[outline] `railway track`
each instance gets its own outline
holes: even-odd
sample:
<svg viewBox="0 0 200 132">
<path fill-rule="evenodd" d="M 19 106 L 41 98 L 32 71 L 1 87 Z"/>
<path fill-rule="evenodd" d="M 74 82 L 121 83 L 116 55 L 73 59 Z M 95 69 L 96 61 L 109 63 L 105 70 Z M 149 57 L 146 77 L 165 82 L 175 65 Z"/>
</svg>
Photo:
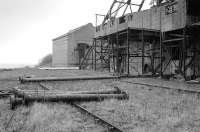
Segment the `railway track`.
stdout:
<svg viewBox="0 0 200 132">
<path fill-rule="evenodd" d="M 76 103 L 72 102 L 70 104 L 74 107 L 78 109 L 79 110 L 81 111 L 79 112 L 86 114 L 89 118 L 93 118 L 96 122 L 107 128 L 108 131 L 111 132 L 123 132 L 123 130 L 109 122 L 102 118 L 94 114 L 88 110 L 84 108 L 80 105 Z M 41 88 L 47 91 L 51 91 L 50 90 L 48 87 L 41 83 L 38 83 Z M 13 117 L 11 115 L 11 119 L 9 121 L 7 126 L 9 126 L 10 123 Z M 121 93 L 122 91 L 121 92 L 119 88 L 117 88 L 117 92 L 118 91 L 116 94 L 119 92 Z M 101 95 L 100 93 L 99 97 Z M 11 102 L 13 102 L 12 100 Z M 115 89 L 116 91 L 116 88 Z M 113 94 L 114 96 L 114 93 Z"/>
<path fill-rule="evenodd" d="M 48 87 L 43 84 L 44 83 L 39 82 L 38 85 L 45 90 L 50 90 Z"/>
<path fill-rule="evenodd" d="M 16 128 L 16 124 L 17 120 L 16 122 L 15 117 L 17 117 L 17 113 L 20 111 L 18 111 L 14 110 L 16 111 L 11 111 L 9 115 L 10 116 L 8 120 L 5 124 L 5 128 L 4 128 L 6 132 L 12 130 L 14 132 L 20 132 L 25 126 L 25 124 L 28 118 L 29 113 L 30 115 L 30 110 L 32 109 L 28 108 L 27 114 L 24 116 L 22 121 L 24 122 L 20 122 L 20 126 L 18 123 Z"/>
<path fill-rule="evenodd" d="M 191 93 L 196 94 L 200 94 L 200 90 L 188 89 L 180 88 L 176 87 L 172 87 L 162 86 L 154 84 L 142 83 L 138 82 L 134 82 L 122 80 L 118 81 L 120 82 L 127 83 L 135 85 L 141 85 L 145 86 L 152 87 L 160 88 L 170 90 L 175 90 L 180 92 Z"/>
<path fill-rule="evenodd" d="M 91 117 L 97 122 L 102 125 L 108 128 L 108 131 L 113 132 L 122 132 L 124 131 L 120 128 L 116 126 L 102 118 L 94 114 L 85 108 L 84 108 L 80 105 L 75 103 L 71 103 L 72 105 L 73 106 L 77 108 L 82 112 Z"/>
<path fill-rule="evenodd" d="M 71 105 L 78 109 L 83 113 L 84 113 L 92 118 L 97 122 L 102 125 L 108 128 L 108 131 L 113 132 L 122 132 L 124 131 L 120 128 L 116 126 L 102 118 L 94 114 L 85 108 L 80 105 L 76 103 L 73 103 L 72 101 Z M 49 90 L 49 88 L 48 88 L 44 85 L 40 83 L 39 82 L 39 86 L 40 86 L 46 90 Z"/>
<path fill-rule="evenodd" d="M 117 126 L 116 126 L 102 118 L 96 115 L 90 111 L 80 105 L 76 103 L 71 103 L 72 106 L 78 109 L 83 113 L 89 117 L 89 118 L 93 118 L 95 121 L 104 126 L 111 132 L 123 132 L 123 130 Z M 172 90 L 172 89 L 177 91 L 187 93 L 200 94 L 200 90 L 188 89 L 180 88 L 176 87 L 172 87 L 162 86 L 156 84 L 152 84 L 141 82 L 133 82 L 125 80 L 118 80 L 119 82 L 132 84 L 135 85 L 141 85 L 154 88 L 160 88 L 165 89 Z M 39 86 L 45 90 L 50 90 L 50 88 L 49 88 L 43 84 L 44 83 L 38 82 Z M 11 119 L 12 121 L 12 116 Z"/>
<path fill-rule="evenodd" d="M 7 123 L 6 122 L 5 130 L 9 130 L 7 129 L 9 128 L 11 123 L 13 119 L 16 114 L 16 111 L 14 111 L 11 115 Z"/>
</svg>

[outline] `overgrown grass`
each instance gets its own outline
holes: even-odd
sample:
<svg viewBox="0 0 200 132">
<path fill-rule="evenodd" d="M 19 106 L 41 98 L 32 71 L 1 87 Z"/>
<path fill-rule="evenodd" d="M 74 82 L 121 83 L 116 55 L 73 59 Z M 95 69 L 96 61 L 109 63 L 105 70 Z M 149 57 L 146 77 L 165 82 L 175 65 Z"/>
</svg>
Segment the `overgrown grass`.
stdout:
<svg viewBox="0 0 200 132">
<path fill-rule="evenodd" d="M 84 132 L 103 131 L 106 130 L 102 127 L 94 123 L 93 120 L 90 119 L 83 115 L 76 109 L 68 105 L 60 104 L 41 104 L 35 103 L 32 107 L 30 113 L 30 114 L 25 125 L 26 126 L 24 131 L 35 132 Z"/>
<path fill-rule="evenodd" d="M 82 105 L 89 109 L 96 114 L 108 120 L 117 126 L 121 127 L 125 131 L 130 132 L 134 131 L 135 132 L 198 132 L 200 129 L 200 100 L 198 95 L 192 94 L 181 93 L 171 90 L 165 90 L 157 88 L 149 88 L 144 86 L 134 85 L 118 82 L 113 82 L 110 80 L 106 80 L 102 81 L 91 81 L 69 82 L 59 82 L 43 83 L 46 85 L 52 88 L 52 89 L 73 91 L 82 90 L 90 90 L 107 89 L 112 88 L 117 85 L 124 90 L 128 91 L 130 96 L 129 100 L 122 101 L 116 100 L 107 100 L 100 102 L 83 103 Z M 82 131 L 88 132 L 105 131 L 105 128 L 98 125 L 91 119 L 79 112 L 77 109 L 65 104 L 42 104 L 36 103 L 29 107 L 21 107 L 17 108 L 16 113 L 17 113 L 7 131 L 34 132 L 67 132 Z M 43 76 L 58 76 L 61 72 L 61 76 L 95 75 L 96 74 L 83 71 L 69 71 L 67 74 L 62 71 L 56 71 L 52 72 L 48 71 L 41 71 L 41 73 L 34 69 L 26 73 Z M 9 106 L 8 101 L 4 101 L 0 100 L 0 132 L 4 132 L 5 126 L 9 119 L 11 111 L 9 111 Z M 26 74 L 25 70 L 17 71 L 3 72 L 0 78 L 4 78 L 4 75 L 10 76 L 11 72 L 14 78 L 17 75 Z M 38 87 L 38 84 L 23 85 L 24 88 L 34 89 Z M 161 85 L 168 85 L 166 81 L 154 80 L 153 84 L 157 81 Z M 8 84 L 7 82 L 2 86 L 10 87 L 13 83 Z M 148 83 L 149 79 L 140 79 Z M 175 82 L 172 86 L 176 86 Z M 186 84 L 181 84 L 181 86 Z"/>
<path fill-rule="evenodd" d="M 200 101 L 198 95 L 194 94 L 187 94 L 179 93 L 175 91 L 171 90 L 155 89 L 150 89 L 146 87 L 139 86 L 135 86 L 127 85 L 123 84 L 125 89 L 129 91 L 130 99 L 125 101 L 109 100 L 93 104 L 93 103 L 86 104 L 86 103 L 82 104 L 86 107 L 97 114 L 102 116 L 106 119 L 119 126 L 128 132 L 136 131 L 137 132 L 178 132 L 198 132 L 200 129 Z"/>
</svg>

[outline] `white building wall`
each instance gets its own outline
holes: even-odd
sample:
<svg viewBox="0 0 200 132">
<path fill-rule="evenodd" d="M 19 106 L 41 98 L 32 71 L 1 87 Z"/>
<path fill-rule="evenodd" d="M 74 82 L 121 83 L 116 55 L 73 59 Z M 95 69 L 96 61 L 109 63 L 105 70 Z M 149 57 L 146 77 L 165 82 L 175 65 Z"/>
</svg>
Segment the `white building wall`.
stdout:
<svg viewBox="0 0 200 132">
<path fill-rule="evenodd" d="M 76 49 L 78 44 L 81 43 L 85 43 L 91 45 L 92 45 L 93 38 L 94 34 L 94 28 L 92 24 L 90 23 L 88 24 L 73 30 L 69 31 L 68 33 L 61 36 L 53 40 L 53 64 L 51 64 L 55 67 L 62 67 L 73 66 L 78 63 L 79 60 L 77 56 Z"/>
<path fill-rule="evenodd" d="M 53 58 L 52 65 L 56 67 L 64 66 L 67 65 L 67 47 L 68 39 L 67 37 L 63 37 L 63 38 L 53 41 Z"/>
</svg>

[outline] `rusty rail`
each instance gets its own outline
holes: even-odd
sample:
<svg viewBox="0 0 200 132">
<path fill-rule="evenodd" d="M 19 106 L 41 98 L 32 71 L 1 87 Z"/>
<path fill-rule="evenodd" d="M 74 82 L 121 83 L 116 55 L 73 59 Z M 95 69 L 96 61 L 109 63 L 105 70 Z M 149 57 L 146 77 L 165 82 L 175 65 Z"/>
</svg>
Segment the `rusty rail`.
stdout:
<svg viewBox="0 0 200 132">
<path fill-rule="evenodd" d="M 7 130 L 11 123 L 13 119 L 16 114 L 16 111 L 14 111 L 11 115 L 7 123 L 6 122 L 5 130 Z"/>
<path fill-rule="evenodd" d="M 101 124 L 108 127 L 108 130 L 111 132 L 122 132 L 124 131 L 120 128 L 105 120 L 94 114 L 88 110 L 79 105 L 75 103 L 71 103 L 72 105 L 73 106 L 77 108 L 88 115 L 95 119 L 95 121 L 96 121 Z"/>
<path fill-rule="evenodd" d="M 200 90 L 186 89 L 175 87 L 171 87 L 163 86 L 152 84 L 145 83 L 133 82 L 121 80 L 119 81 L 121 82 L 137 85 L 141 85 L 150 87 L 163 88 L 161 89 L 175 90 L 185 92 L 187 93 L 200 94 Z"/>
<path fill-rule="evenodd" d="M 40 87 L 41 87 L 45 90 L 51 90 L 49 88 L 40 82 L 38 83 Z"/>
</svg>

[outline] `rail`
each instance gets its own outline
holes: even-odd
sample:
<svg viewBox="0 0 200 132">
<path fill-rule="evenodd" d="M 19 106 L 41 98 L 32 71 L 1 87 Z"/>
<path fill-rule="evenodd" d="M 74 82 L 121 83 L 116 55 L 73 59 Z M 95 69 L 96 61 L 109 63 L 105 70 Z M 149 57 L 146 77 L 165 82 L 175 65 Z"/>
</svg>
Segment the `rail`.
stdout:
<svg viewBox="0 0 200 132">
<path fill-rule="evenodd" d="M 100 117 L 94 114 L 85 108 L 84 108 L 81 106 L 75 103 L 71 103 L 72 105 L 73 106 L 77 108 L 88 115 L 95 119 L 95 121 L 96 121 L 101 124 L 107 126 L 109 131 L 112 132 L 122 132 L 124 131 L 120 128 L 111 123 Z"/>
</svg>

